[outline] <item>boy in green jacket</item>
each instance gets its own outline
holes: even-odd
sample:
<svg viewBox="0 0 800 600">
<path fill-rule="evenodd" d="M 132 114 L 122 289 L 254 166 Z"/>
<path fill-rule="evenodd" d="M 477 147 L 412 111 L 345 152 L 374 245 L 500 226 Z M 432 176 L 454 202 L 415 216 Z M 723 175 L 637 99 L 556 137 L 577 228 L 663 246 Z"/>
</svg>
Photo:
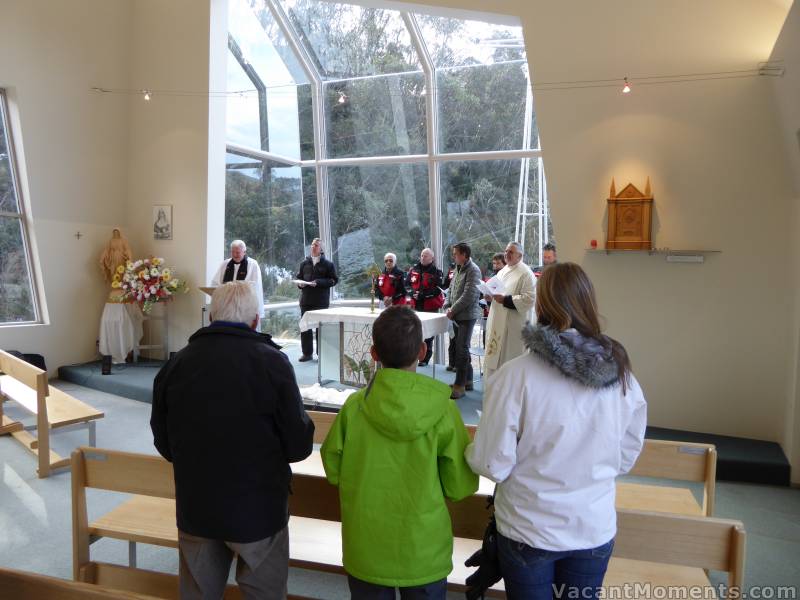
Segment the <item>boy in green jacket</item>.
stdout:
<svg viewBox="0 0 800 600">
<path fill-rule="evenodd" d="M 383 365 L 367 387 L 351 395 L 339 413 L 321 449 L 323 463 L 328 480 L 339 488 L 342 521 L 343 561 L 353 599 L 395 598 L 395 588 L 400 588 L 401 598 L 446 598 L 446 576 L 452 571 L 453 528 L 444 499 L 459 500 L 476 492 L 479 478 L 470 469 L 463 456 L 469 438 L 458 408 L 450 398 L 450 386 L 415 372 L 417 363 L 424 358 L 426 351 L 420 320 L 413 311 L 403 305 L 384 310 L 373 325 L 372 358 Z"/>
</svg>

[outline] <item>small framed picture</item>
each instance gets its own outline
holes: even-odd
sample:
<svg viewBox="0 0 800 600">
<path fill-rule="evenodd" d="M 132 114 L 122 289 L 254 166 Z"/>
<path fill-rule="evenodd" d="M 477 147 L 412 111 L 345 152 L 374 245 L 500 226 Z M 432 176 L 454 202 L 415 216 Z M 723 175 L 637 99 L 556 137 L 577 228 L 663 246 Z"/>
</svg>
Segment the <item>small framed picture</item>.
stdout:
<svg viewBox="0 0 800 600">
<path fill-rule="evenodd" d="M 155 240 L 171 240 L 173 236 L 172 205 L 153 205 L 153 236 Z"/>
</svg>

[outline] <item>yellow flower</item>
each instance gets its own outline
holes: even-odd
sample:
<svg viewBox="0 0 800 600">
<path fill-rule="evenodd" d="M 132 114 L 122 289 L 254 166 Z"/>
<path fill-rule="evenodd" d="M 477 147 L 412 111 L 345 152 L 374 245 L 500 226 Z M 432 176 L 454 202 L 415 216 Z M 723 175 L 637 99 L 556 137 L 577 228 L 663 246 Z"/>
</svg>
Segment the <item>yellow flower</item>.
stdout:
<svg viewBox="0 0 800 600">
<path fill-rule="evenodd" d="M 125 269 L 126 268 L 122 266 L 124 265 L 120 265 L 116 268 L 116 272 L 120 274 L 124 273 Z"/>
<path fill-rule="evenodd" d="M 121 285 L 119 281 L 117 280 L 116 280 L 112 282 L 111 287 L 117 289 L 115 288 L 120 288 Z"/>
<path fill-rule="evenodd" d="M 114 282 L 119 282 L 120 280 L 120 275 L 121 274 L 118 273 L 114 274 L 113 279 Z"/>
<path fill-rule="evenodd" d="M 133 262 L 129 261 L 126 262 L 126 267 L 128 270 L 132 270 L 134 267 L 134 266 Z"/>
<path fill-rule="evenodd" d="M 151 262 L 152 262 L 153 265 L 157 266 L 163 263 L 163 259 L 159 258 L 153 258 Z"/>
<path fill-rule="evenodd" d="M 171 271 L 167 268 L 166 268 L 162 270 L 162 276 L 165 280 L 169 280 L 171 277 Z"/>
</svg>

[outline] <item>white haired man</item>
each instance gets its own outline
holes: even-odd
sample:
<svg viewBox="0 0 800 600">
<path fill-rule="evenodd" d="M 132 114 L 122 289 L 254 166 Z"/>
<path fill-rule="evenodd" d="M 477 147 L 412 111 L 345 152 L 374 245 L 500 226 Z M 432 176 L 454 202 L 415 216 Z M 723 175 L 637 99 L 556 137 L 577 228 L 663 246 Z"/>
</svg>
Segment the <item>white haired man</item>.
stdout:
<svg viewBox="0 0 800 600">
<path fill-rule="evenodd" d="M 258 317 L 263 318 L 264 314 L 264 304 L 262 278 L 258 262 L 246 255 L 246 244 L 241 240 L 237 239 L 230 243 L 231 258 L 223 261 L 211 281 L 211 285 L 216 287 L 231 281 L 247 281 L 251 283 L 256 293 L 260 308 Z"/>
<path fill-rule="evenodd" d="M 536 280 L 530 268 L 522 261 L 523 253 L 521 245 L 517 242 L 508 242 L 504 254 L 506 265 L 496 275 L 503 283 L 507 293 L 484 297 L 491 303 L 486 331 L 485 369 L 487 379 L 506 362 L 523 354 L 525 350 L 521 333 L 526 322 L 531 320 L 535 299 L 535 290 Z"/>
<path fill-rule="evenodd" d="M 436 267 L 434 252 L 429 248 L 425 248 L 421 251 L 419 262 L 410 269 L 407 276 L 407 285 L 411 291 L 411 305 L 415 310 L 423 312 L 437 312 L 444 305 L 443 282 L 443 273 Z M 427 366 L 432 357 L 434 336 L 425 340 L 427 347 L 426 356 L 420 361 L 419 366 Z"/>
<path fill-rule="evenodd" d="M 289 463 L 301 461 L 312 452 L 314 426 L 304 409 L 292 366 L 269 335 L 257 333 L 260 306 L 251 284 L 241 281 L 225 283 L 213 292 L 210 311 L 211 325 L 198 330 L 189 338 L 189 343 L 164 365 L 154 381 L 151 427 L 158 452 L 174 466 L 179 552 L 180 598 L 185 599 L 222 598 L 234 554 L 238 555 L 236 577 L 241 589 L 248 589 L 247 598 L 284 599 L 287 593 L 289 547 L 288 530 L 288 498 L 291 475 Z"/>
<path fill-rule="evenodd" d="M 395 253 L 387 252 L 384 257 L 384 270 L 377 278 L 375 292 L 378 299 L 383 302 L 384 307 L 403 305 L 407 303 L 407 291 L 405 285 L 405 274 L 397 265 L 397 259 Z"/>
</svg>

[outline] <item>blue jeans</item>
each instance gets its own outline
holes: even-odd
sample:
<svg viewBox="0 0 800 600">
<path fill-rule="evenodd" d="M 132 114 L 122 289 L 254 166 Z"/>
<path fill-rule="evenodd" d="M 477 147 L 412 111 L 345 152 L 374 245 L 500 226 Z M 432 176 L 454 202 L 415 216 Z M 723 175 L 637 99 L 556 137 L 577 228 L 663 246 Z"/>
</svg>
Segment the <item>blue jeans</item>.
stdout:
<svg viewBox="0 0 800 600">
<path fill-rule="evenodd" d="M 613 549 L 614 540 L 593 549 L 566 551 L 551 551 L 534 548 L 525 544 L 511 540 L 498 533 L 498 545 L 499 559 L 508 599 L 541 600 L 576 598 L 588 600 L 598 597 L 598 590 L 602 584 Z"/>
<path fill-rule="evenodd" d="M 352 600 L 396 600 L 395 588 L 369 583 L 348 575 L 348 582 Z M 401 600 L 445 600 L 447 592 L 447 579 L 441 580 L 420 586 L 399 588 Z"/>
</svg>

